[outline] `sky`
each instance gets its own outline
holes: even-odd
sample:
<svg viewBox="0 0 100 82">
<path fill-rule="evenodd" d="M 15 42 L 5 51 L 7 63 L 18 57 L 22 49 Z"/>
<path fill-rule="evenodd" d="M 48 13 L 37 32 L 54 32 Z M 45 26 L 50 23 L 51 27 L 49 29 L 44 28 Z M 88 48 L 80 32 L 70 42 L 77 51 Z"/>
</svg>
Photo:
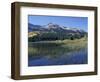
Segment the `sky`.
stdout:
<svg viewBox="0 0 100 82">
<path fill-rule="evenodd" d="M 59 25 L 68 27 L 73 28 L 77 28 L 81 29 L 85 31 L 88 31 L 88 17 L 77 17 L 63 16 L 49 16 L 35 15 L 29 15 L 28 18 L 28 23 L 30 23 L 36 25 L 48 25 L 46 24 L 51 23 L 58 24 Z"/>
</svg>

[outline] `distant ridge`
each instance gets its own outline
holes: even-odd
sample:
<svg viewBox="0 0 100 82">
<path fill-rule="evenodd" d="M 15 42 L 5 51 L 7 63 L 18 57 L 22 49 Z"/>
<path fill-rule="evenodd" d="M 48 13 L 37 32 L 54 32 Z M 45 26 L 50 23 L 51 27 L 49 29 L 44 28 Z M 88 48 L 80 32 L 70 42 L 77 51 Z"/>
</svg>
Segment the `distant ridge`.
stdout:
<svg viewBox="0 0 100 82">
<path fill-rule="evenodd" d="M 75 33 L 79 33 L 83 32 L 81 33 L 86 32 L 84 30 L 76 28 L 71 28 L 64 26 L 59 25 L 57 24 L 49 23 L 46 25 L 40 26 L 42 25 L 36 25 L 29 23 L 28 24 L 28 32 L 37 31 L 47 31 L 51 32 L 49 31 L 58 32 L 62 32 Z"/>
</svg>

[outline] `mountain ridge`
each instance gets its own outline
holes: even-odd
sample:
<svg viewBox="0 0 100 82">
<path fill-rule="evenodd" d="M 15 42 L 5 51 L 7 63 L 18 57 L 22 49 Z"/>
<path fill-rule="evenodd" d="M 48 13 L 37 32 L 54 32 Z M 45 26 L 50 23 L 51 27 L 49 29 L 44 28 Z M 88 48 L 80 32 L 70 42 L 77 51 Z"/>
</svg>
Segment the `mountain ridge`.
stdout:
<svg viewBox="0 0 100 82">
<path fill-rule="evenodd" d="M 29 41 L 34 41 L 49 40 L 61 40 L 68 39 L 72 39 L 72 40 L 77 38 L 78 39 L 83 38 L 81 37 L 87 36 L 87 32 L 86 32 L 83 30 L 76 28 L 71 28 L 63 26 L 57 24 L 49 23 L 46 25 L 35 25 L 28 23 L 28 33 Z"/>
<path fill-rule="evenodd" d="M 35 31 L 35 30 L 39 31 L 43 30 L 41 31 L 45 30 L 49 30 L 50 32 L 50 29 L 55 29 L 66 30 L 70 30 L 75 31 L 86 32 L 84 30 L 76 28 L 71 28 L 64 26 L 59 25 L 57 24 L 49 23 L 46 25 L 36 25 L 29 23 L 28 24 L 28 29 L 30 30 L 31 28 L 31 31 Z M 29 30 L 29 32 L 30 32 L 30 31 Z"/>
</svg>

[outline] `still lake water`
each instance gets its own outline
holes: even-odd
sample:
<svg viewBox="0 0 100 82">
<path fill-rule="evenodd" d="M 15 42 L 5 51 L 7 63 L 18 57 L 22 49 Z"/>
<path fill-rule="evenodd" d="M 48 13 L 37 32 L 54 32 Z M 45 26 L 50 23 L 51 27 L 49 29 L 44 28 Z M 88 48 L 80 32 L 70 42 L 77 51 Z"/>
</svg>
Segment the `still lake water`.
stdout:
<svg viewBox="0 0 100 82">
<path fill-rule="evenodd" d="M 58 45 L 55 46 L 54 44 L 52 45 L 53 44 L 48 45 L 46 44 L 47 46 L 39 44 L 40 45 L 34 44 L 30 46 L 29 45 L 29 50 L 28 55 L 29 53 L 28 58 L 28 66 L 41 66 L 56 65 L 64 65 L 79 64 L 86 64 L 88 63 L 88 59 L 87 48 L 83 48 L 76 51 L 77 50 L 72 51 L 68 51 L 68 49 L 66 48 L 64 48 Z"/>
</svg>

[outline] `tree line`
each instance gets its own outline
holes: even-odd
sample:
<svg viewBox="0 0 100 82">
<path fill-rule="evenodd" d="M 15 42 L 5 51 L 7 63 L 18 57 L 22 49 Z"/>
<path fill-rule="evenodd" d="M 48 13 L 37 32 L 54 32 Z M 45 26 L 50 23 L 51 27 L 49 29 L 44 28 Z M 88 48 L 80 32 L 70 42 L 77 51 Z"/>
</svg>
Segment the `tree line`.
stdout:
<svg viewBox="0 0 100 82">
<path fill-rule="evenodd" d="M 41 41 L 45 41 L 56 40 L 60 40 L 71 39 L 69 40 L 79 39 L 85 36 L 87 34 L 82 33 L 84 34 L 80 33 L 82 34 L 79 34 L 75 33 L 77 34 L 73 33 L 74 34 L 70 33 L 66 34 L 68 33 L 59 33 L 61 32 L 57 33 L 53 32 L 49 32 L 47 33 L 43 33 L 35 35 L 37 36 L 29 37 L 28 40 L 30 42 Z"/>
</svg>

